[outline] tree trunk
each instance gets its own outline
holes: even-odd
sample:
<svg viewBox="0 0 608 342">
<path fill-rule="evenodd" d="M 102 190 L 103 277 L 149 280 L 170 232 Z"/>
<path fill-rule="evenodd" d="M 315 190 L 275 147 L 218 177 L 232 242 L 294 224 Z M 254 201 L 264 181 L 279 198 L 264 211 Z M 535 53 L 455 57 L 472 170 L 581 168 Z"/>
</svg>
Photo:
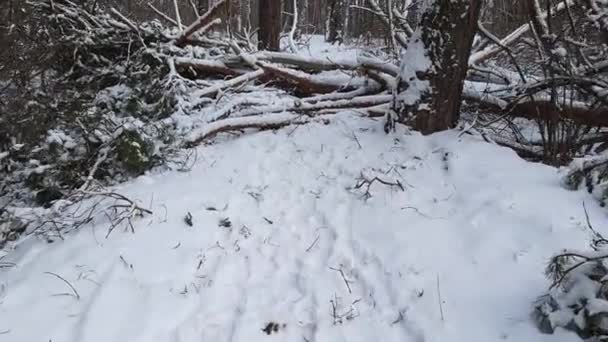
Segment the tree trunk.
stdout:
<svg viewBox="0 0 608 342">
<path fill-rule="evenodd" d="M 281 16 L 281 1 L 277 0 L 260 0 L 258 9 L 259 15 L 259 49 L 264 50 L 279 51 L 280 47 Z"/>
<path fill-rule="evenodd" d="M 282 31 L 289 31 L 292 25 L 293 15 L 294 11 L 293 4 L 293 0 L 283 0 L 283 13 L 285 14 L 282 18 Z"/>
<path fill-rule="evenodd" d="M 344 0 L 327 0 L 327 7 L 328 21 L 327 28 L 328 32 L 327 35 L 327 40 L 329 43 L 342 42 L 343 37 L 344 13 Z"/>
<path fill-rule="evenodd" d="M 198 7 L 197 9 L 198 11 L 201 15 L 207 12 L 209 8 L 209 0 L 198 0 L 197 7 Z"/>
<path fill-rule="evenodd" d="M 458 120 L 464 81 L 481 6 L 483 0 L 432 0 L 423 9 L 421 21 L 413 36 L 408 41 L 408 48 L 402 60 L 399 86 L 395 93 L 395 99 L 393 106 L 396 116 L 391 116 L 387 124 L 387 129 L 392 127 L 393 120 L 413 124 L 415 128 L 425 134 L 429 134 L 454 127 Z"/>
</svg>

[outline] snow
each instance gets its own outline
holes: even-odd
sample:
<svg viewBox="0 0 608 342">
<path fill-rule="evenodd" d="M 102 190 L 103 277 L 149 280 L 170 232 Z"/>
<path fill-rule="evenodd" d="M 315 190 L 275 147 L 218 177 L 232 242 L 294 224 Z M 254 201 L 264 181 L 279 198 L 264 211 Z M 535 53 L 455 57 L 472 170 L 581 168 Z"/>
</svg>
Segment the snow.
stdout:
<svg viewBox="0 0 608 342">
<path fill-rule="evenodd" d="M 48 130 L 47 135 L 46 142 L 49 144 L 57 144 L 61 146 L 65 146 L 66 148 L 71 149 L 75 148 L 77 145 L 75 141 L 69 136 L 63 132 L 58 130 Z"/>
<path fill-rule="evenodd" d="M 427 80 L 420 80 L 417 73 L 430 71 L 433 66 L 427 52 L 427 50 L 421 38 L 421 30 L 417 30 L 408 42 L 408 47 L 402 58 L 400 65 L 400 77 L 408 84 L 408 88 L 399 94 L 399 101 L 407 105 L 412 105 L 420 101 L 422 94 L 430 92 L 430 82 Z M 418 108 L 422 110 L 427 108 Z"/>
<path fill-rule="evenodd" d="M 334 116 L 330 125 L 318 122 L 224 139 L 198 149 L 198 161 L 190 172 L 149 173 L 115 189 L 152 209 L 154 214 L 135 221 L 135 234 L 117 229 L 105 240 L 108 227 L 102 220 L 50 244 L 31 236 L 21 240 L 0 262 L 14 262 L 17 266 L 0 268 L 0 341 L 148 342 L 223 341 L 464 341 L 562 342 L 579 340 L 574 334 L 558 329 L 555 335 L 541 335 L 529 317 L 534 301 L 551 284 L 542 275 L 548 258 L 562 248 L 585 249 L 589 239 L 581 203 L 588 199 L 587 208 L 595 228 L 606 226 L 606 213 L 584 192 L 570 192 L 560 187 L 560 175 L 554 168 L 521 160 L 514 152 L 452 130 L 426 137 L 399 128 L 395 134 L 383 134 L 383 122 L 344 113 Z M 354 189 L 361 176 L 402 184 L 404 190 L 375 182 L 368 188 Z M 271 322 L 279 323 L 279 331 L 269 336 L 261 330 Z M 192 216 L 192 228 L 183 221 L 189 212 Z M 332 317 L 332 301 L 340 318 Z"/>
<path fill-rule="evenodd" d="M 305 57 L 309 57 L 333 60 L 337 58 L 348 60 L 352 62 L 356 62 L 358 56 L 362 54 L 361 48 L 344 45 L 336 45 L 327 43 L 323 35 L 308 35 L 303 37 L 303 40 L 307 41 L 306 47 L 299 50 L 299 54 Z"/>
</svg>

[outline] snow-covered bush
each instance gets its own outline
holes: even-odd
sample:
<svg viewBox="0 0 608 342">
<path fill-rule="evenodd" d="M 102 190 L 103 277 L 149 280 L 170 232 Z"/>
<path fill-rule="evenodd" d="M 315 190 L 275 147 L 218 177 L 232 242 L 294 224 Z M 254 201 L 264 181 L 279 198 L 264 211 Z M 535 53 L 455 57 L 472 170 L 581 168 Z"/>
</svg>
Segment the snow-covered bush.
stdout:
<svg viewBox="0 0 608 342">
<path fill-rule="evenodd" d="M 34 200 L 40 205 L 47 205 L 71 190 L 82 186 L 94 166 L 98 163 L 93 177 L 103 183 L 113 183 L 144 172 L 162 161 L 165 143 L 169 139 L 170 129 L 162 120 L 172 114 L 176 103 L 173 79 L 169 77 L 169 67 L 159 55 L 167 39 L 163 32 L 164 28 L 158 22 L 149 22 L 133 27 L 100 10 L 94 17 L 72 4 L 60 1 L 50 2 L 41 1 L 23 4 L 27 17 L 12 30 L 30 33 L 32 39 L 41 44 L 23 44 L 16 35 L 14 45 L 21 46 L 23 67 L 10 76 L 0 94 L 0 175 L 3 201 L 28 203 Z M 33 57 L 45 53 L 45 64 Z"/>
<path fill-rule="evenodd" d="M 176 131 L 174 121 L 166 119 L 175 112 L 179 96 L 187 90 L 181 83 L 187 80 L 175 77 L 163 55 L 170 44 L 164 27 L 156 21 L 135 24 L 115 13 L 108 13 L 98 8 L 94 16 L 83 6 L 65 0 L 27 2 L 21 4 L 23 16 L 10 30 L 15 34 L 9 37 L 12 48 L 18 49 L 19 63 L 10 66 L 10 73 L 0 75 L 0 192 L 0 244 L 13 239 L 25 230 L 25 224 L 13 215 L 15 208 L 39 206 L 50 207 L 54 202 L 92 185 L 106 185 L 118 183 L 164 163 L 175 151 L 174 144 Z M 0 64 L 14 57 L 1 53 Z"/>
<path fill-rule="evenodd" d="M 582 338 L 594 341 L 608 341 L 608 266 L 606 262 L 608 255 L 608 241 L 590 227 L 594 234 L 593 251 L 585 252 L 566 250 L 552 257 L 546 271 L 547 276 L 552 280 L 552 285 L 548 293 L 541 297 L 535 305 L 533 316 L 540 330 L 545 333 L 553 333 L 557 327 L 576 332 Z"/>
<path fill-rule="evenodd" d="M 604 154 L 576 159 L 567 167 L 563 169 L 563 185 L 568 189 L 573 190 L 577 190 L 584 186 L 588 192 L 594 196 L 599 201 L 601 206 L 605 206 L 608 199 L 608 155 Z"/>
</svg>

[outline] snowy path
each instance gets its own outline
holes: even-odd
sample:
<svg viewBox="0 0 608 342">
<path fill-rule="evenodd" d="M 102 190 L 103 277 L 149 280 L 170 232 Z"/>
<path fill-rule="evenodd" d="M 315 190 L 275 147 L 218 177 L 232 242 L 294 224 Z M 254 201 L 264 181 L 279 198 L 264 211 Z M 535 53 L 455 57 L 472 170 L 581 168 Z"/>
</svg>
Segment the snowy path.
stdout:
<svg viewBox="0 0 608 342">
<path fill-rule="evenodd" d="M 542 274 L 547 258 L 561 247 L 585 248 L 587 240 L 581 203 L 586 199 L 596 227 L 606 226 L 606 214 L 583 193 L 562 190 L 555 169 L 522 161 L 513 152 L 450 132 L 429 137 L 398 134 L 385 136 L 379 123 L 340 114 L 331 125 L 316 124 L 251 135 L 199 149 L 199 162 L 190 173 L 171 173 L 142 177 L 118 190 L 152 205 L 155 215 L 138 221 L 135 234 L 116 231 L 105 240 L 106 226 L 88 228 L 52 245 L 28 239 L 2 261 L 16 262 L 17 268 L 0 270 L 0 341 L 106 342 L 275 341 L 313 342 L 426 341 L 577 341 L 577 336 L 561 331 L 555 336 L 541 335 L 528 319 L 532 302 L 548 285 Z M 364 199 L 365 187 L 353 190 L 360 173 L 403 184 L 405 191 L 376 182 L 368 189 L 372 197 Z M 59 294 L 72 293 L 66 283 L 44 272 L 59 274 L 74 286 L 80 298 Z M 268 335 L 261 330 L 271 322 L 279 323 L 278 331 Z M 193 214 L 193 228 L 183 223 L 186 212 Z"/>
</svg>

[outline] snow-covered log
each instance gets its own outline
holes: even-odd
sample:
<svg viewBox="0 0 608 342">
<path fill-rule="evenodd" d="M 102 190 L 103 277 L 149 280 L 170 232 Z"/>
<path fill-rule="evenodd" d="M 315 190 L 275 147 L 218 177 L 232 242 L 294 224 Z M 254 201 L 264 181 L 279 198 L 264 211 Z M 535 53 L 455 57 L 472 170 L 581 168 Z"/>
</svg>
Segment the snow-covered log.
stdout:
<svg viewBox="0 0 608 342">
<path fill-rule="evenodd" d="M 203 129 L 192 132 L 186 140 L 185 147 L 191 147 L 199 144 L 206 139 L 223 132 L 252 128 L 259 129 L 274 129 L 294 124 L 302 124 L 311 120 L 311 116 L 283 113 L 285 114 L 271 114 L 247 117 L 230 118 L 213 122 L 206 125 Z"/>
</svg>

